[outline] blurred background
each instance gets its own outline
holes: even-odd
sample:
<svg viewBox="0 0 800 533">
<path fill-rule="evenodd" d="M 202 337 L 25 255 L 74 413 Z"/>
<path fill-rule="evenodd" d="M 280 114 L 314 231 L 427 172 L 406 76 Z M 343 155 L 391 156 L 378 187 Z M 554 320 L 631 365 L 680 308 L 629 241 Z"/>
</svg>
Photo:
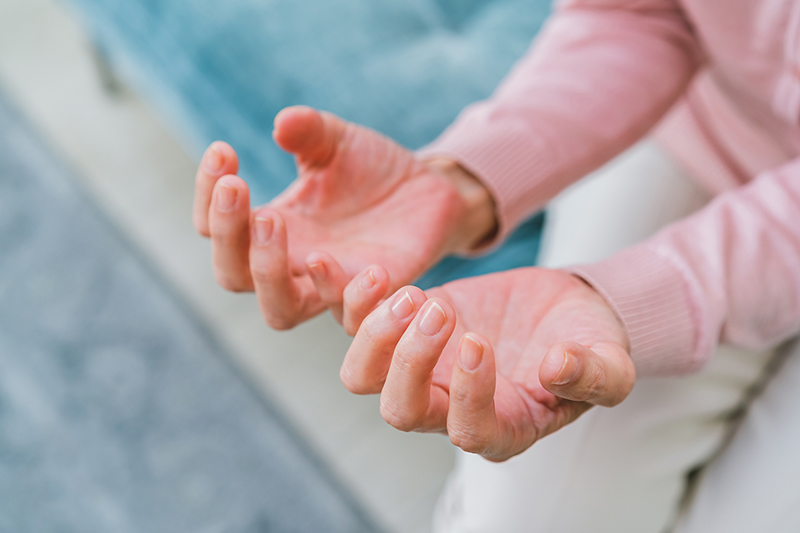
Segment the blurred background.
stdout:
<svg viewBox="0 0 800 533">
<path fill-rule="evenodd" d="M 487 96 L 529 44 L 547 14 L 550 3 L 509 0 L 318 1 L 96 0 L 0 0 L 0 531 L 292 531 L 358 531 L 425 532 L 454 455 L 446 437 L 399 433 L 380 419 L 377 397 L 351 396 L 338 381 L 338 369 L 350 340 L 327 314 L 289 332 L 271 332 L 264 324 L 253 296 L 228 294 L 213 281 L 209 243 L 196 235 L 190 222 L 194 173 L 205 145 L 218 138 L 230 142 L 242 156 L 242 173 L 263 203 L 294 179 L 292 159 L 275 148 L 270 137 L 273 114 L 286 105 L 309 104 L 376 128 L 414 149 L 432 140 L 468 103 Z M 535 262 L 542 216 L 526 223 L 501 251 L 480 261 L 446 260 L 422 284 Z"/>
</svg>

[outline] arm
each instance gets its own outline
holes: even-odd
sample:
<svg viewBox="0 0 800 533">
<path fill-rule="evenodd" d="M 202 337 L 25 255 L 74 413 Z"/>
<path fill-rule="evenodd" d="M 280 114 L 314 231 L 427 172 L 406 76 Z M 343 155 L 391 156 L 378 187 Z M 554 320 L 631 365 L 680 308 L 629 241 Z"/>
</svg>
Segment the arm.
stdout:
<svg viewBox="0 0 800 533">
<path fill-rule="evenodd" d="M 236 175 L 239 160 L 231 146 L 218 141 L 207 150 L 196 177 L 194 224 L 200 234 L 211 238 L 213 267 L 220 285 L 231 291 L 256 291 L 263 315 L 270 326 L 280 329 L 289 328 L 328 308 L 351 334 L 372 306 L 344 305 L 345 287 L 360 272 L 365 276 L 376 303 L 389 290 L 417 278 L 446 254 L 472 249 L 494 229 L 493 203 L 486 189 L 458 165 L 446 160 L 417 161 L 412 153 L 377 132 L 344 121 L 334 115 L 303 107 L 285 108 L 275 119 L 274 137 L 278 145 L 294 155 L 299 173 L 296 182 L 266 206 L 251 210 L 247 185 Z M 385 267 L 383 277 L 367 267 L 374 262 Z"/>
<path fill-rule="evenodd" d="M 625 399 L 637 376 L 688 372 L 703 364 L 720 340 L 751 348 L 774 345 L 800 332 L 800 158 L 780 169 L 764 174 L 748 186 L 723 194 L 698 213 L 671 226 L 649 240 L 600 263 L 570 269 L 593 288 L 564 271 L 529 268 L 459 280 L 424 294 L 413 288 L 403 289 L 364 320 L 341 368 L 343 382 L 353 393 L 381 393 L 381 413 L 390 424 L 402 430 L 446 432 L 458 447 L 501 461 L 527 448 L 538 439 L 569 423 L 592 405 L 614 406 Z M 405 292 L 410 298 L 406 313 L 394 313 Z M 425 325 L 441 309 L 436 329 Z"/>
<path fill-rule="evenodd" d="M 625 149 L 649 130 L 684 91 L 700 62 L 698 47 L 688 23 L 673 0 L 573 0 L 562 4 L 543 30 L 532 47 L 490 99 L 467 108 L 450 128 L 435 142 L 420 153 L 424 156 L 440 156 L 452 158 L 481 179 L 490 191 L 496 203 L 501 239 L 523 219 L 540 208 L 558 192 Z"/>
<path fill-rule="evenodd" d="M 684 373 L 698 369 L 710 356 L 719 341 L 749 348 L 759 348 L 776 344 L 800 332 L 800 158 L 774 171 L 763 174 L 747 186 L 721 195 L 700 212 L 667 228 L 649 240 L 600 263 L 572 269 L 602 293 L 614 308 L 629 333 L 631 353 L 640 375 Z"/>
<path fill-rule="evenodd" d="M 275 140 L 296 158 L 299 176 L 294 185 L 264 209 L 250 211 L 245 182 L 226 173 L 236 172 L 236 155 L 223 143 L 209 150 L 196 178 L 195 225 L 201 234 L 211 237 L 215 270 L 221 285 L 233 291 L 256 290 L 267 323 L 278 328 L 291 327 L 329 307 L 352 333 L 369 310 L 391 290 L 412 281 L 448 253 L 467 251 L 504 237 L 525 215 L 540 208 L 551 196 L 637 139 L 665 112 L 686 86 L 698 62 L 694 40 L 684 18 L 670 0 L 587 0 L 565 4 L 534 47 L 489 102 L 468 108 L 454 126 L 417 159 L 387 138 L 324 113 L 302 108 L 287 109 L 276 118 Z M 371 264 L 384 265 L 389 278 L 368 278 L 373 288 L 373 304 L 348 305 L 346 287 Z M 488 191 L 469 175 L 477 176 Z"/>
</svg>

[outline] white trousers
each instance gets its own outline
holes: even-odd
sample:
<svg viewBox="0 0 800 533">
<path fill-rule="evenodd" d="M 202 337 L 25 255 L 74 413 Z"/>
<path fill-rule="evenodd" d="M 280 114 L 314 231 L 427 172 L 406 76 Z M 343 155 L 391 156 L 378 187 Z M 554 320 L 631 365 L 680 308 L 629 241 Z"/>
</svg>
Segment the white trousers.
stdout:
<svg viewBox="0 0 800 533">
<path fill-rule="evenodd" d="M 752 403 L 740 429 L 733 431 L 764 377 L 776 351 L 754 352 L 721 346 L 702 372 L 682 378 L 640 378 L 632 394 L 618 408 L 593 408 L 574 423 L 535 444 L 530 450 L 498 465 L 462 452 L 440 499 L 432 528 L 437 533 L 519 532 L 714 533 L 800 531 L 800 412 L 800 398 L 791 388 L 800 382 L 800 355 L 791 354 L 776 379 L 770 381 L 767 391 Z M 702 207 L 709 198 L 666 153 L 650 141 L 644 141 L 561 195 L 550 208 L 543 253 L 543 266 L 556 267 L 600 260 L 635 242 L 641 241 L 665 225 Z"/>
</svg>

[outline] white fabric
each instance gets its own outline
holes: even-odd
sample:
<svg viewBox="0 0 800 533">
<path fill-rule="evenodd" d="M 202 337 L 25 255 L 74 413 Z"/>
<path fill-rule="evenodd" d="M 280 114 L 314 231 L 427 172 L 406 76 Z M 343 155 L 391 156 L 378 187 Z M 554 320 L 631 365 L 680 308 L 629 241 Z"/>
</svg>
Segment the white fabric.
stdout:
<svg viewBox="0 0 800 533">
<path fill-rule="evenodd" d="M 434 519 L 434 533 L 521 532 L 567 533 L 571 532 L 660 533 L 671 527 L 685 492 L 687 474 L 708 462 L 727 440 L 733 420 L 772 357 L 772 351 L 757 353 L 722 346 L 702 372 L 683 378 L 641 379 L 626 402 L 614 409 L 594 408 L 573 424 L 539 442 L 523 454 L 499 465 L 462 452 L 441 498 Z M 610 164 L 562 194 L 550 209 L 543 254 L 543 266 L 556 267 L 599 260 L 647 237 L 671 221 L 683 217 L 704 205 L 708 198 L 675 162 L 651 141 L 644 141 Z M 685 531 L 710 531 L 702 528 Z"/>
<path fill-rule="evenodd" d="M 793 533 L 800 531 L 800 396 L 797 391 L 800 380 L 800 346 L 796 343 L 787 347 L 787 359 L 782 363 L 762 394 L 753 401 L 741 426 L 736 432 L 732 440 L 704 471 L 687 511 L 675 533 L 748 533 L 752 532 Z"/>
</svg>

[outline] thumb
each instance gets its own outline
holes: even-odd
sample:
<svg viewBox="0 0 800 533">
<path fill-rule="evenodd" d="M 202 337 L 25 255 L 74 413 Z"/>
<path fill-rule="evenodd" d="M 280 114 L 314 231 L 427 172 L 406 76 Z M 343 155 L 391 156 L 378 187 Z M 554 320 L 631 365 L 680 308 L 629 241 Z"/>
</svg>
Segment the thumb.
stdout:
<svg viewBox="0 0 800 533">
<path fill-rule="evenodd" d="M 320 112 L 310 107 L 304 106 L 293 106 L 281 110 L 275 118 L 273 136 L 276 143 L 284 150 L 297 156 L 300 163 L 310 166 L 325 166 L 335 154 L 337 146 L 347 126 L 346 122 L 332 114 Z"/>
<path fill-rule="evenodd" d="M 548 351 L 539 369 L 539 378 L 543 387 L 556 396 L 573 401 L 582 401 L 597 405 L 610 407 L 619 404 L 630 394 L 635 382 L 635 369 L 628 353 L 621 345 L 611 342 L 602 342 L 593 345 L 592 349 L 575 342 L 564 342 L 552 346 Z"/>
</svg>

